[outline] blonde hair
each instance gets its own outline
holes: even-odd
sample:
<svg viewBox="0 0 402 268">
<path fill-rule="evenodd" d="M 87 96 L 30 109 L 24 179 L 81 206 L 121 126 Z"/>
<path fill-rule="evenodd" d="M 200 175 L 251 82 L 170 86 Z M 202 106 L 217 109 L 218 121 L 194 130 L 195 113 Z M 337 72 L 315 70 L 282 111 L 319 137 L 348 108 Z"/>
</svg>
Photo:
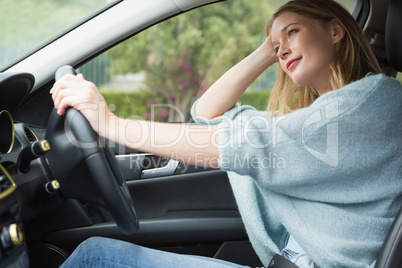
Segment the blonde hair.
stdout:
<svg viewBox="0 0 402 268">
<path fill-rule="evenodd" d="M 333 90 L 339 89 L 349 83 L 363 78 L 369 72 L 380 73 L 381 69 L 374 54 L 371 49 L 367 40 L 361 29 L 349 12 L 333 0 L 293 0 L 280 7 L 270 20 L 267 22 L 265 30 L 267 36 L 269 36 L 274 20 L 280 15 L 285 12 L 290 12 L 315 19 L 324 25 L 328 25 L 331 21 L 336 20 L 345 29 L 345 34 L 343 38 L 340 42 L 339 50 L 333 61 L 331 67 L 332 75 L 330 82 Z M 290 77 L 280 68 L 278 68 L 277 80 L 272 90 L 267 109 L 271 116 L 276 115 L 282 115 L 301 108 L 307 107 L 316 100 L 319 96 L 316 90 L 311 87 L 300 87 L 294 83 Z"/>
</svg>

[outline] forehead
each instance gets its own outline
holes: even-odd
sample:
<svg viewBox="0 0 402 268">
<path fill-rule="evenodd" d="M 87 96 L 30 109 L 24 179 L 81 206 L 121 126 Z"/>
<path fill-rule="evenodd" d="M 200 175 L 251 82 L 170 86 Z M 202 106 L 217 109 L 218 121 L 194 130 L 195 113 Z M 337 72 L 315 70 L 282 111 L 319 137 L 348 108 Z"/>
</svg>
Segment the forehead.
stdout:
<svg viewBox="0 0 402 268">
<path fill-rule="evenodd" d="M 285 12 L 281 14 L 272 22 L 271 32 L 272 38 L 275 38 L 275 36 L 279 36 L 283 31 L 285 31 L 288 26 L 296 24 L 304 26 L 309 26 L 313 27 L 317 25 L 318 25 L 318 21 L 315 20 L 307 16 L 304 16 L 296 13 L 290 12 Z"/>
</svg>

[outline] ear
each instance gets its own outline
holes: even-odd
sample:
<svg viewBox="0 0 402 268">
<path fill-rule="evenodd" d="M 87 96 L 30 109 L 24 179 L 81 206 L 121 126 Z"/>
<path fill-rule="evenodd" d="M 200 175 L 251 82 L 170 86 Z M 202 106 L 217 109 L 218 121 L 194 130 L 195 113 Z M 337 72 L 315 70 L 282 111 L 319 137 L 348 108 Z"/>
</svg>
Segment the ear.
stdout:
<svg viewBox="0 0 402 268">
<path fill-rule="evenodd" d="M 330 29 L 331 31 L 333 42 L 335 44 L 339 42 L 344 38 L 345 34 L 345 29 L 341 22 L 339 20 L 335 19 L 331 21 Z"/>
</svg>

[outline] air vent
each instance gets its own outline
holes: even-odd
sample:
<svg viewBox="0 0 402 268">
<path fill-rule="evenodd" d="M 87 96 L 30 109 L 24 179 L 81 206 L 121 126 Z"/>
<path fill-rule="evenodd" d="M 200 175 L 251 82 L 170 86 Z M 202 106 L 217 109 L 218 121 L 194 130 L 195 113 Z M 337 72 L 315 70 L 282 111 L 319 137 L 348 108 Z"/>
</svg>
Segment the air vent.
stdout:
<svg viewBox="0 0 402 268">
<path fill-rule="evenodd" d="M 34 133 L 28 126 L 24 126 L 24 130 L 27 138 L 29 141 L 29 142 L 33 142 L 38 140 L 37 136 Z"/>
</svg>

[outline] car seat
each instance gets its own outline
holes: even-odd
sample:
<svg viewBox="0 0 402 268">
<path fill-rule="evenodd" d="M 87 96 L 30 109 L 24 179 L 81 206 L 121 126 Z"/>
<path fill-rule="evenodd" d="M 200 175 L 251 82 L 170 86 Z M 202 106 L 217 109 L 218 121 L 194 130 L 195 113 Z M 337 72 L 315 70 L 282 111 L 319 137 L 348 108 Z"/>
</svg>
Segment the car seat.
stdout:
<svg viewBox="0 0 402 268">
<path fill-rule="evenodd" d="M 385 38 L 386 42 L 386 51 L 388 63 L 395 71 L 402 72 L 402 36 L 400 32 L 400 28 L 402 24 L 402 0 L 391 0 L 388 9 L 387 14 Z M 393 224 L 390 229 L 379 253 L 375 267 L 376 268 L 389 268 L 402 267 L 402 208 L 395 219 Z"/>
</svg>

